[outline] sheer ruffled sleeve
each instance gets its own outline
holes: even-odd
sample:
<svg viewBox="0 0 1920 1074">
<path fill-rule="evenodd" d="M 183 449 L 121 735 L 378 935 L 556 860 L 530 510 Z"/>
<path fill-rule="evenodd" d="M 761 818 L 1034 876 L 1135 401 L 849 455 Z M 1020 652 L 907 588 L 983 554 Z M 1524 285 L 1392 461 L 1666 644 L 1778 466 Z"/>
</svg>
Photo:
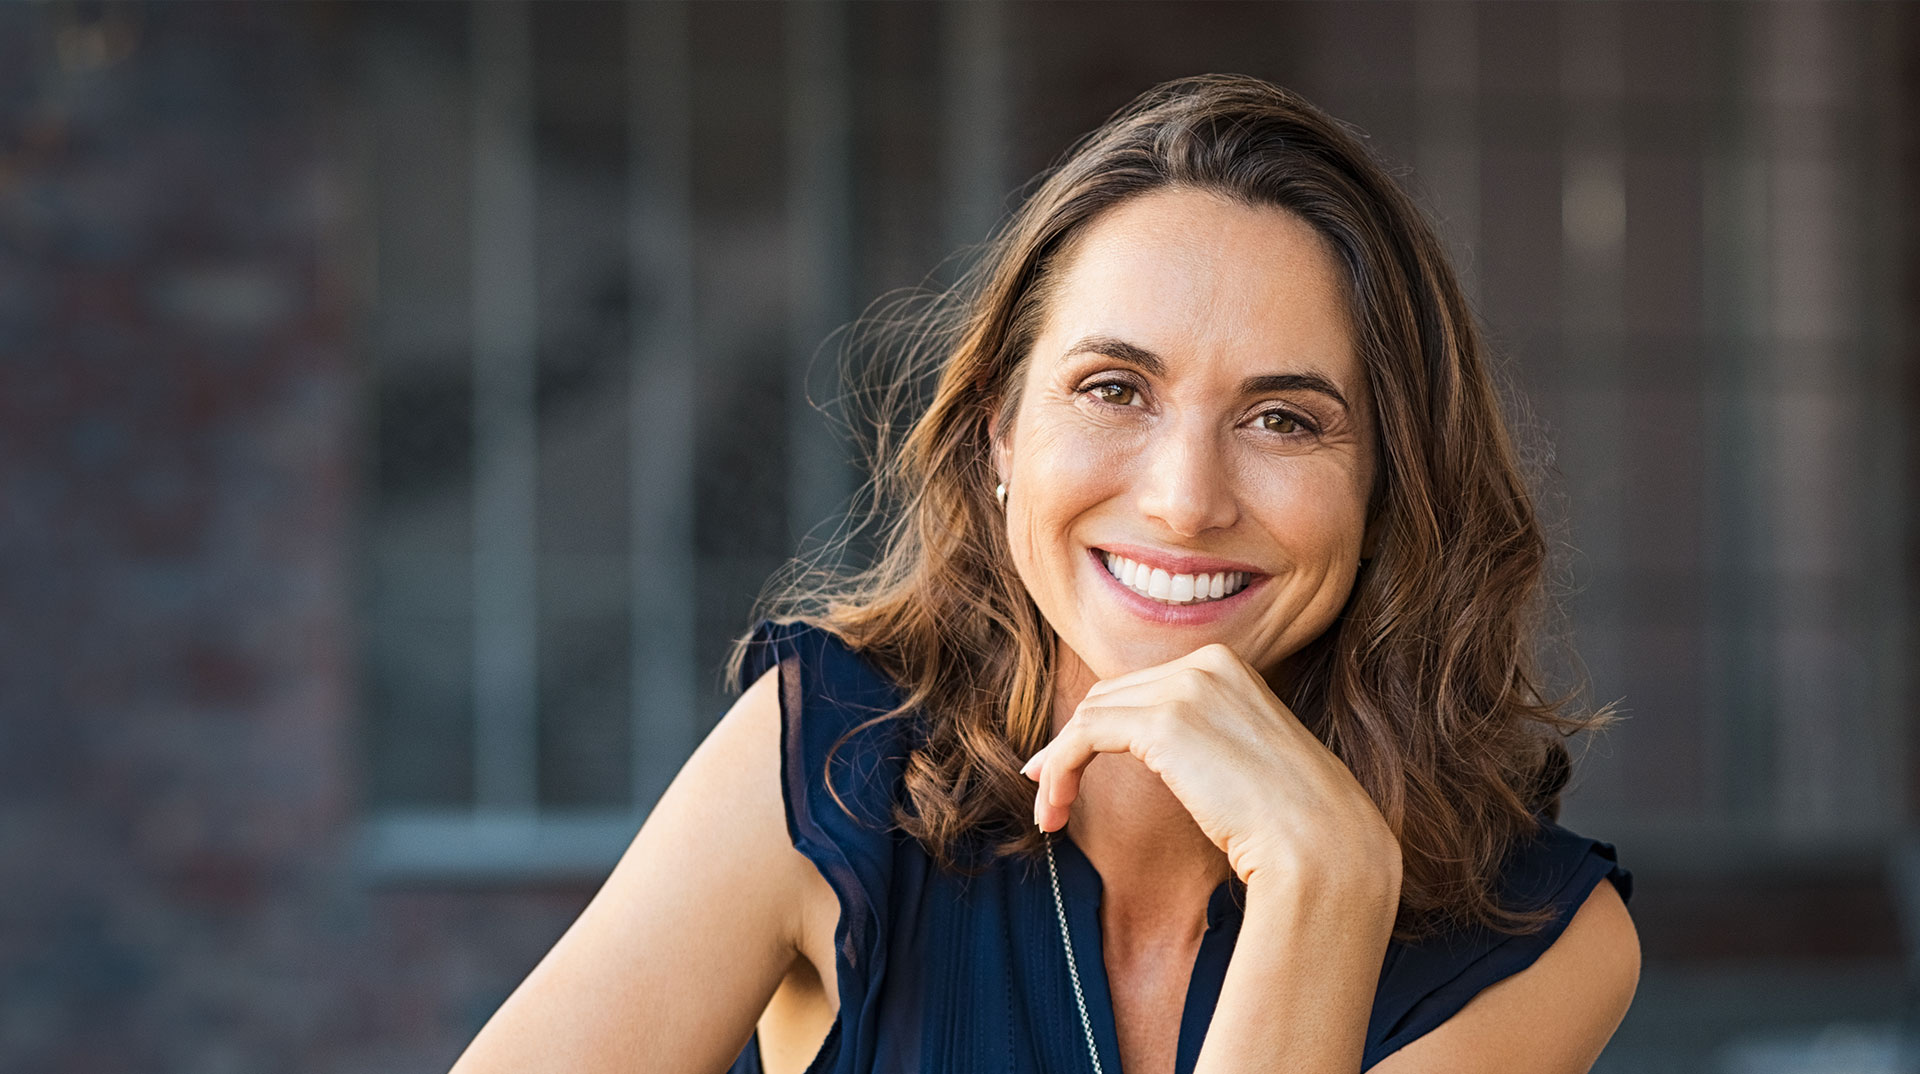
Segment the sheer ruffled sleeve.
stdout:
<svg viewBox="0 0 1920 1074">
<path fill-rule="evenodd" d="M 843 999 L 854 981 L 885 961 L 882 953 L 894 841 L 891 817 L 904 755 L 898 719 L 868 723 L 896 705 L 896 688 L 831 633 L 809 624 L 765 621 L 755 627 L 737 686 L 743 690 L 768 670 L 778 666 L 781 716 L 781 775 L 787 825 L 792 844 L 815 865 L 840 899 L 842 913 L 836 933 Z"/>
<path fill-rule="evenodd" d="M 1543 819 L 1540 833 L 1509 855 L 1502 874 L 1502 887 L 1507 905 L 1523 907 L 1551 906 L 1556 913 L 1547 927 L 1529 936 L 1509 936 L 1481 928 L 1432 938 L 1418 945 L 1390 947 L 1375 1001 L 1363 1063 L 1363 1070 L 1448 1020 L 1484 989 L 1529 967 L 1556 941 L 1598 883 L 1612 881 L 1624 901 L 1632 897 L 1632 873 L 1619 865 L 1613 845 L 1584 837 Z"/>
</svg>

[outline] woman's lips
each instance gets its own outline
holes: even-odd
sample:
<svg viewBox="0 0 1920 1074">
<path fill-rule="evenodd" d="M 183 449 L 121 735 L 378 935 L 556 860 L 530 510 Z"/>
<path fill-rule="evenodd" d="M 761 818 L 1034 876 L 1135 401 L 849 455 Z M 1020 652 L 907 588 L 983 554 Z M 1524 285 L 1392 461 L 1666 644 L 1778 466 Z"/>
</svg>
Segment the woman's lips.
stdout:
<svg viewBox="0 0 1920 1074">
<path fill-rule="evenodd" d="M 1153 548 L 1122 543 L 1109 543 L 1098 547 L 1096 551 L 1114 553 L 1150 567 L 1166 570 L 1170 574 L 1193 574 L 1227 572 L 1238 572 L 1254 576 L 1262 573 L 1256 566 L 1240 562 L 1196 556 Z"/>
<path fill-rule="evenodd" d="M 1167 603 L 1142 594 L 1128 586 L 1108 570 L 1105 561 L 1105 549 L 1088 548 L 1088 556 L 1092 565 L 1121 604 L 1136 615 L 1157 623 L 1171 625 L 1190 625 L 1211 622 L 1233 613 L 1246 602 L 1247 595 L 1261 586 L 1269 576 L 1251 573 L 1245 585 L 1236 592 L 1216 599 L 1180 604 Z"/>
</svg>

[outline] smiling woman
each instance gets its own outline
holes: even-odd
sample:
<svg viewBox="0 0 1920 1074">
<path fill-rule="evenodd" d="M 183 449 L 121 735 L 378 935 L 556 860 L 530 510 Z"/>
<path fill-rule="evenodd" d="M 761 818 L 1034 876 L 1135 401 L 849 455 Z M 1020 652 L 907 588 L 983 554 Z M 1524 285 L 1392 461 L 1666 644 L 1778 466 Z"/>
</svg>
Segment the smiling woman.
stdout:
<svg viewBox="0 0 1920 1074">
<path fill-rule="evenodd" d="M 683 770 L 597 898 L 470 1047 L 457 1070 L 1013 1071 L 1584 1072 L 1623 1017 L 1637 981 L 1638 949 L 1613 848 L 1555 824 L 1570 768 L 1564 735 L 1601 724 L 1549 699 L 1532 664 L 1544 547 L 1459 288 L 1422 216 L 1341 126 L 1288 92 L 1252 79 L 1209 75 L 1156 88 L 1088 138 L 1035 191 L 919 347 L 935 383 L 899 443 L 881 435 L 875 509 L 889 524 L 874 565 L 838 579 L 802 570 L 735 654 L 741 698 Z"/>
<path fill-rule="evenodd" d="M 1009 490 L 1006 507 L 1013 563 L 1045 620 L 1061 640 L 1059 677 L 1082 686 L 1176 658 L 1209 641 L 1225 641 L 1253 667 L 1278 671 L 1287 657 L 1324 632 L 1348 597 L 1363 554 L 1376 464 L 1369 393 L 1334 255 L 1317 233 L 1286 210 L 1244 203 L 1208 190 L 1175 188 L 1133 198 L 1091 222 L 1067 265 L 1026 364 L 1017 411 L 995 444 L 996 465 Z M 1194 603 L 1196 575 L 1244 575 L 1245 588 L 1216 602 Z M 1101 562 L 1107 553 L 1121 555 L 1148 579 L 1129 588 Z"/>
</svg>

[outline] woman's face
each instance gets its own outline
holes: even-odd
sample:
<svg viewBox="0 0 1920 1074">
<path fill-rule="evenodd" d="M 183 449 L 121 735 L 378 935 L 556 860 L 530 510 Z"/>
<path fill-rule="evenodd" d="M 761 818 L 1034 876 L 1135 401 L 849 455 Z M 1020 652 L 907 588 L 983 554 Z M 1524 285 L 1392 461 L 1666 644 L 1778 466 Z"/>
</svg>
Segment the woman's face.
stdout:
<svg viewBox="0 0 1920 1074">
<path fill-rule="evenodd" d="M 1283 209 L 1252 207 L 1200 190 L 1164 190 L 1125 201 L 1089 223 L 1061 276 L 1027 364 L 1012 425 L 994 445 L 996 468 L 1008 487 L 1006 523 L 1017 571 L 1064 646 L 1062 674 L 1085 670 L 1100 680 L 1173 659 L 1220 641 L 1270 678 L 1284 660 L 1327 629 L 1347 600 L 1363 553 L 1375 460 L 1372 405 L 1349 319 L 1341 273 L 1331 248 L 1307 224 Z"/>
</svg>

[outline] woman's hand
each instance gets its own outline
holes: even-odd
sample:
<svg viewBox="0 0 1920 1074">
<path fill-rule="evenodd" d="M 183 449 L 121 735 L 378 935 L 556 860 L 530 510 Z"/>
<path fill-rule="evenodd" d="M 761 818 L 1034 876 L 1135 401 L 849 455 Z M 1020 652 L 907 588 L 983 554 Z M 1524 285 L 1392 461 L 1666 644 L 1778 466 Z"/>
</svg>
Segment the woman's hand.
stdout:
<svg viewBox="0 0 1920 1074">
<path fill-rule="evenodd" d="M 1337 882 L 1388 882 L 1397 902 L 1400 873 L 1400 846 L 1376 806 L 1345 765 L 1301 723 L 1258 674 L 1225 645 L 1215 643 L 1175 660 L 1095 684 L 1054 739 L 1021 770 L 1038 783 L 1034 821 L 1045 832 L 1064 827 L 1086 766 L 1100 753 L 1130 753 L 1160 778 L 1229 861 L 1236 875 L 1252 889 L 1258 876 L 1269 869 L 1294 878 L 1309 877 Z"/>
</svg>

